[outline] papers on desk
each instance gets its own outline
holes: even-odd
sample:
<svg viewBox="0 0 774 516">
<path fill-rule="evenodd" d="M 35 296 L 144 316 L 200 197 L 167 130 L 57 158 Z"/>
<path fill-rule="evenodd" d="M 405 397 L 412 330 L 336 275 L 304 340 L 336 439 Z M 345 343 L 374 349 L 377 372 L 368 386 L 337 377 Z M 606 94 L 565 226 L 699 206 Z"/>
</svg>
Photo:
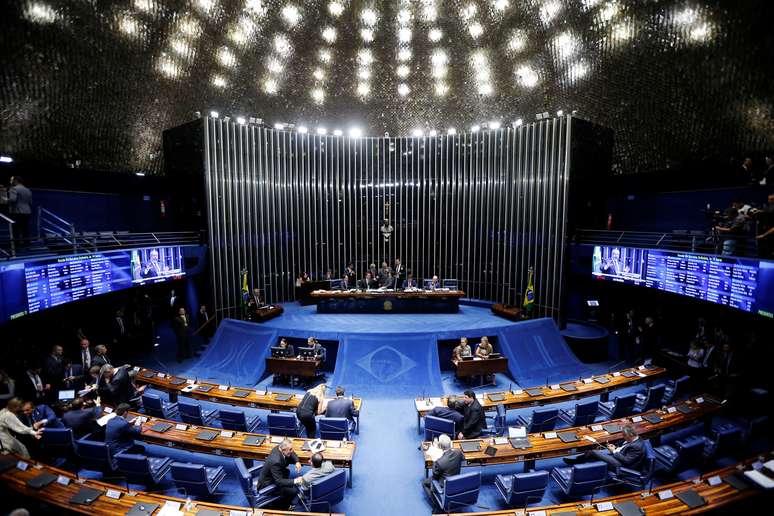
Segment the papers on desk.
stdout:
<svg viewBox="0 0 774 516">
<path fill-rule="evenodd" d="M 157 514 L 157 516 L 174 516 L 181 515 L 184 513 L 180 510 L 182 506 L 181 502 L 166 501 L 162 507 Z"/>
<path fill-rule="evenodd" d="M 271 438 L 270 440 L 272 444 L 277 444 L 281 443 L 284 439 L 284 437 L 280 436 L 271 436 Z"/>
<path fill-rule="evenodd" d="M 765 489 L 771 489 L 774 485 L 774 480 L 759 471 L 755 470 L 745 471 L 744 475 L 756 484 L 761 487 Z"/>
<path fill-rule="evenodd" d="M 110 419 L 116 417 L 116 414 L 111 412 L 111 413 L 106 414 L 101 417 L 97 420 L 98 425 L 104 427 Z"/>
<path fill-rule="evenodd" d="M 503 445 L 508 443 L 508 438 L 504 437 L 496 437 L 494 440 L 495 445 Z"/>
<path fill-rule="evenodd" d="M 509 438 L 522 438 L 526 437 L 526 428 L 524 427 L 510 427 L 508 428 Z"/>
<path fill-rule="evenodd" d="M 480 357 L 474 357 L 473 359 L 474 361 L 478 360 L 482 360 L 482 358 Z"/>
<path fill-rule="evenodd" d="M 435 462 L 437 460 L 443 455 L 443 451 L 438 447 L 434 445 L 431 445 L 426 451 L 426 453 L 428 457 L 431 461 Z"/>
<path fill-rule="evenodd" d="M 327 447 L 332 448 L 341 448 L 342 446 L 342 441 L 330 440 L 325 442 L 327 442 Z"/>
</svg>

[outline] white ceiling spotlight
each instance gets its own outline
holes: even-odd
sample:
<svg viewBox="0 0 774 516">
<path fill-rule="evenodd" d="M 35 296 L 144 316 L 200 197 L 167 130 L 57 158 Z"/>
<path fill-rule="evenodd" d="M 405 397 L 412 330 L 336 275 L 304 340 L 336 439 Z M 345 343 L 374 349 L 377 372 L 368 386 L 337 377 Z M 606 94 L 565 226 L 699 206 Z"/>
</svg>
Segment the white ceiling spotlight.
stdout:
<svg viewBox="0 0 774 516">
<path fill-rule="evenodd" d="M 362 136 L 362 132 L 360 128 L 354 127 L 349 130 L 349 136 L 352 138 L 359 138 Z"/>
<path fill-rule="evenodd" d="M 327 133 L 327 129 L 324 127 L 317 127 L 316 132 L 319 135 L 326 135 Z"/>
</svg>

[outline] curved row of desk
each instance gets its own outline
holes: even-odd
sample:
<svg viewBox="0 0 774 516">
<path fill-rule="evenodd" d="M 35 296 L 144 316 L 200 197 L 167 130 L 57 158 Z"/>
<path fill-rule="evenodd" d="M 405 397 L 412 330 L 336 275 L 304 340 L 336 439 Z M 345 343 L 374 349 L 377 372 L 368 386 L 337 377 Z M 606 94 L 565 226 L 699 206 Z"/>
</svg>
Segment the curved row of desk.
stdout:
<svg viewBox="0 0 774 516">
<path fill-rule="evenodd" d="M 179 498 L 141 491 L 132 491 L 116 485 L 98 481 L 80 479 L 73 473 L 12 455 L 0 456 L 0 478 L 5 486 L 23 495 L 72 512 L 94 515 L 139 514 L 150 514 L 168 504 L 178 505 L 177 509 L 186 515 L 215 516 L 228 515 L 232 516 L 257 514 L 252 508 L 224 505 L 202 501 L 189 501 Z M 259 512 L 263 516 L 302 515 L 323 515 L 320 513 L 305 513 L 264 509 Z M 28 482 L 42 475 L 50 475 L 43 482 L 50 481 L 47 485 L 39 488 L 31 487 Z M 76 503 L 71 500 L 85 489 L 93 490 L 88 493 L 89 503 Z M 336 516 L 343 516 L 343 514 L 332 513 Z"/>
<path fill-rule="evenodd" d="M 735 503 L 762 493 L 762 489 L 747 476 L 753 471 L 765 471 L 764 475 L 768 477 L 774 475 L 763 463 L 774 459 L 774 451 L 764 455 L 748 459 L 742 462 L 709 472 L 698 477 L 666 485 L 647 491 L 637 491 L 596 500 L 593 504 L 582 502 L 574 502 L 558 505 L 528 508 L 529 515 L 562 516 L 615 516 L 629 512 L 618 512 L 638 508 L 641 514 L 657 516 L 696 514 L 719 509 L 731 503 Z M 456 513 L 449 516 L 525 516 L 524 511 L 509 509 L 496 511 Z M 692 491 L 700 497 L 690 501 L 703 504 L 692 508 L 682 500 Z"/>
</svg>

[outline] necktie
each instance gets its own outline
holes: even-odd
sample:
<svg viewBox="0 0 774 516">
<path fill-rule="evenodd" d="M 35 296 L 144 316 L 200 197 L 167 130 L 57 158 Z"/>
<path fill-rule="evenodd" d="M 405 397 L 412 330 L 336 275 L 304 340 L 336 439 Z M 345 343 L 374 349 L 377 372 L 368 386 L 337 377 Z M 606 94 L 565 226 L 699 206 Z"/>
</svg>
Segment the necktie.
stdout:
<svg viewBox="0 0 774 516">
<path fill-rule="evenodd" d="M 90 366 L 90 358 L 87 350 L 84 349 L 82 352 L 82 361 L 83 369 L 87 371 Z"/>
</svg>

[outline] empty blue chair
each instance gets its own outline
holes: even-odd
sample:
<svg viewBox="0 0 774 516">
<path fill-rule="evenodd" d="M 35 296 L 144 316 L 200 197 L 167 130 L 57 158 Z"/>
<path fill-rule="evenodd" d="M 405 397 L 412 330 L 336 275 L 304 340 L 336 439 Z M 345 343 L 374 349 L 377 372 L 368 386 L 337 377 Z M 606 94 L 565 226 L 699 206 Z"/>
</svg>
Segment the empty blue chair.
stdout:
<svg viewBox="0 0 774 516">
<path fill-rule="evenodd" d="M 141 398 L 144 411 L 148 415 L 159 418 L 170 419 L 176 418 L 178 415 L 178 404 L 164 401 L 160 396 L 150 393 L 144 393 Z"/>
<path fill-rule="evenodd" d="M 322 417 L 319 421 L 320 438 L 330 440 L 339 440 L 350 439 L 350 434 L 349 421 L 345 418 L 336 418 Z"/>
<path fill-rule="evenodd" d="M 187 495 L 194 495 L 202 497 L 210 497 L 215 494 L 217 488 L 224 479 L 226 475 L 224 468 L 222 466 L 214 467 L 206 467 L 200 464 L 173 462 L 171 466 L 172 477 L 177 487 L 182 490 Z"/>
<path fill-rule="evenodd" d="M 257 415 L 253 417 L 247 417 L 245 413 L 242 410 L 229 408 L 221 408 L 219 411 L 219 418 L 221 422 L 221 426 L 225 429 L 246 432 L 253 432 L 257 429 L 261 422 L 261 418 Z"/>
<path fill-rule="evenodd" d="M 594 400 L 589 400 L 578 403 L 577 402 L 573 408 L 564 408 L 559 410 L 559 418 L 564 422 L 571 426 L 582 426 L 594 423 L 598 413 L 598 401 Z"/>
<path fill-rule="evenodd" d="M 518 425 L 526 427 L 528 433 L 535 433 L 554 430 L 558 416 L 558 408 L 542 408 L 534 410 L 531 416 L 518 416 L 516 420 Z"/>
<path fill-rule="evenodd" d="M 617 419 L 631 415 L 634 409 L 637 398 L 635 392 L 621 396 L 617 396 L 613 401 L 599 402 L 600 415 L 606 419 Z"/>
<path fill-rule="evenodd" d="M 566 496 L 575 498 L 589 495 L 593 495 L 596 490 L 603 485 L 607 477 L 607 463 L 600 461 L 596 461 L 582 464 L 578 464 L 570 467 L 557 467 L 552 470 L 551 476 Z"/>
<path fill-rule="evenodd" d="M 272 484 L 261 489 L 258 485 L 260 474 L 263 467 L 262 464 L 251 467 L 247 466 L 242 458 L 236 458 L 235 461 L 237 468 L 237 475 L 241 485 L 251 507 L 256 508 L 261 508 L 273 503 L 280 499 L 276 485 Z"/>
<path fill-rule="evenodd" d="M 447 477 L 443 483 L 435 480 L 432 483 L 432 494 L 438 506 L 447 512 L 449 512 L 460 507 L 476 504 L 478 499 L 481 483 L 481 476 L 480 472 L 469 472 Z"/>
<path fill-rule="evenodd" d="M 675 441 L 673 444 L 661 445 L 654 449 L 658 468 L 665 471 L 670 472 L 681 471 L 699 465 L 703 459 L 704 455 L 704 449 L 706 442 L 704 436 L 698 435 L 694 435 Z"/>
<path fill-rule="evenodd" d="M 635 412 L 642 412 L 660 407 L 665 393 L 666 386 L 663 384 L 659 384 L 648 388 L 645 393 L 639 393 L 636 395 Z"/>
<path fill-rule="evenodd" d="M 144 455 L 124 453 L 118 453 L 115 457 L 117 464 L 118 470 L 124 474 L 128 482 L 146 485 L 151 485 L 158 484 L 161 480 L 170 470 L 173 459 L 166 457 L 148 457 Z"/>
<path fill-rule="evenodd" d="M 60 461 L 73 458 L 75 450 L 75 444 L 72 429 L 68 428 L 44 428 L 41 439 L 38 442 L 42 455 L 50 460 Z"/>
<path fill-rule="evenodd" d="M 270 435 L 280 436 L 298 437 L 300 429 L 299 423 L 294 414 L 288 413 L 270 413 L 267 417 L 267 423 Z"/>
<path fill-rule="evenodd" d="M 425 440 L 430 441 L 442 434 L 446 434 L 452 439 L 454 439 L 456 435 L 454 422 L 450 420 L 429 415 L 424 417 Z"/>
<path fill-rule="evenodd" d="M 330 512 L 332 507 L 343 500 L 347 479 L 347 474 L 345 469 L 339 469 L 330 474 L 316 480 L 310 486 L 306 496 L 300 496 L 299 499 L 307 512 Z"/>
<path fill-rule="evenodd" d="M 666 384 L 664 396 L 662 402 L 664 405 L 687 394 L 690 380 L 689 376 L 685 375 L 675 380 L 671 380 Z"/>
<path fill-rule="evenodd" d="M 743 433 L 742 428 L 732 423 L 725 423 L 712 429 L 715 438 L 705 438 L 704 456 L 708 458 L 711 457 L 723 456 L 733 452 L 740 447 L 743 441 Z"/>
<path fill-rule="evenodd" d="M 506 412 L 503 405 L 496 405 L 496 413 L 493 417 L 488 416 L 486 417 L 492 421 L 487 424 L 488 428 L 483 430 L 481 434 L 499 436 L 503 435 L 507 427 Z"/>
<path fill-rule="evenodd" d="M 497 475 L 495 485 L 507 505 L 514 506 L 524 507 L 532 503 L 541 501 L 548 483 L 549 475 L 548 471 L 534 471 L 532 472 L 522 473 L 510 475 Z"/>
<path fill-rule="evenodd" d="M 203 410 L 198 403 L 181 398 L 178 403 L 179 412 L 181 419 L 186 423 L 201 426 L 206 426 L 216 418 L 218 414 L 218 410 Z"/>
<path fill-rule="evenodd" d="M 638 489 L 645 489 L 651 481 L 656 469 L 656 458 L 654 449 L 649 440 L 644 440 L 645 457 L 641 471 L 621 466 L 618 470 L 611 473 L 611 478 L 615 481 L 629 485 Z"/>
<path fill-rule="evenodd" d="M 90 438 L 92 434 L 88 434 L 75 442 L 76 454 L 82 467 L 96 471 L 103 471 L 112 472 L 117 470 L 117 463 L 115 459 L 111 454 L 108 445 L 104 442 L 92 441 Z"/>
</svg>

